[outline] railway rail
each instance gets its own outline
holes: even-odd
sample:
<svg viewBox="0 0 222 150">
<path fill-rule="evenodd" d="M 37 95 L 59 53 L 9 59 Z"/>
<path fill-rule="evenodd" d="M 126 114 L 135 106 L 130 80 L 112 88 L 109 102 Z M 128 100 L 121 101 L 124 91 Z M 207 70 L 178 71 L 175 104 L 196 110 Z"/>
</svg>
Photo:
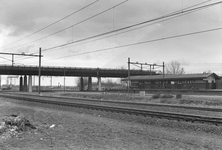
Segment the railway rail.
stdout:
<svg viewBox="0 0 222 150">
<path fill-rule="evenodd" d="M 51 104 L 67 106 L 72 107 L 77 107 L 90 109 L 106 111 L 113 112 L 128 114 L 146 116 L 162 118 L 167 119 L 172 119 L 180 121 L 181 120 L 189 122 L 194 122 L 207 123 L 217 125 L 222 125 L 222 118 L 197 115 L 184 114 L 180 113 L 165 112 L 161 111 L 153 111 L 141 109 L 137 109 L 128 107 L 112 106 L 108 106 L 108 103 L 125 103 L 127 102 L 106 101 L 107 103 L 106 105 L 96 104 L 92 104 L 93 100 L 94 102 L 95 100 L 79 98 L 77 99 L 73 98 L 55 97 L 46 96 L 32 95 L 20 94 L 4 93 L 0 93 L 0 97 L 8 98 L 12 99 L 21 100 L 27 101 L 44 103 Z M 189 109 L 194 109 L 194 108 L 207 110 L 208 111 L 214 111 L 212 110 L 218 111 L 222 111 L 221 109 L 204 108 L 196 107 L 188 107 L 186 106 Z M 166 108 L 166 105 L 154 104 L 150 104 L 153 105 L 157 105 L 161 107 L 165 106 Z M 83 99 L 84 100 L 89 102 L 90 101 L 92 103 L 82 103 Z M 136 104 L 141 105 L 140 103 L 127 103 L 129 104 L 136 105 Z M 174 107 L 176 106 L 168 105 L 170 108 L 170 106 Z M 74 100 L 79 100 L 77 101 L 72 101 Z"/>
<path fill-rule="evenodd" d="M 46 98 L 51 99 L 55 99 L 70 100 L 83 103 L 83 102 L 87 103 L 94 104 L 106 103 L 107 105 L 112 104 L 116 104 L 120 106 L 122 105 L 123 106 L 144 106 L 142 107 L 146 106 L 163 107 L 184 109 L 197 110 L 203 111 L 218 112 L 222 112 L 222 109 L 220 108 L 203 107 L 189 106 L 183 105 L 169 104 L 151 103 L 144 103 L 132 102 L 122 101 L 102 100 L 86 98 L 73 97 L 69 97 L 53 96 L 43 96 Z M 29 94 L 20 93 L 16 93 L 16 95 L 22 96 L 28 96 Z M 32 98 L 37 97 L 38 99 L 39 95 L 32 95 Z M 10 93 L 14 94 L 13 92 Z"/>
</svg>

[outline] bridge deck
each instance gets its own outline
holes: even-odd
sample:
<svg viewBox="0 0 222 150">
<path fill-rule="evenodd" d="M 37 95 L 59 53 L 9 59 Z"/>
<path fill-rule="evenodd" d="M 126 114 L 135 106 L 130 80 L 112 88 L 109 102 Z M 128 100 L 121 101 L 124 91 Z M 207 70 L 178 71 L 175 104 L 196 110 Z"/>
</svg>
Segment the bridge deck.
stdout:
<svg viewBox="0 0 222 150">
<path fill-rule="evenodd" d="M 128 70 L 126 69 L 116 69 L 96 68 L 90 68 L 70 67 L 48 67 L 42 66 L 41 69 L 41 75 L 44 76 L 74 76 L 93 77 L 113 77 L 124 78 L 128 76 Z M 39 66 L 14 66 L 4 65 L 0 65 L 0 74 L 3 75 L 38 75 Z M 150 73 L 149 71 L 133 70 L 131 70 L 130 73 L 131 76 L 136 75 L 149 75 Z"/>
</svg>

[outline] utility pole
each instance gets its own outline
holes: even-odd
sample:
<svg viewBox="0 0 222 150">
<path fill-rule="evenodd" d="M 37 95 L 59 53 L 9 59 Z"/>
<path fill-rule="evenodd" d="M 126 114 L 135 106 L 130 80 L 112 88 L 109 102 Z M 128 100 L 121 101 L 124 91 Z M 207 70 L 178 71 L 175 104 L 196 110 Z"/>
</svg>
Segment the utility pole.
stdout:
<svg viewBox="0 0 222 150">
<path fill-rule="evenodd" d="M 12 54 L 12 67 L 14 64 L 14 54 Z"/>
<path fill-rule="evenodd" d="M 163 61 L 163 79 L 165 75 L 165 65 Z"/>
<path fill-rule="evenodd" d="M 40 90 L 41 84 L 41 48 L 39 48 L 39 81 L 38 88 L 38 92 L 40 95 L 40 92 L 41 88 Z"/>
<path fill-rule="evenodd" d="M 64 70 L 64 94 L 66 89 L 65 88 L 65 67 Z"/>
<path fill-rule="evenodd" d="M 38 92 L 40 95 L 40 89 L 41 83 L 40 78 L 41 80 L 41 57 L 43 57 L 41 54 L 41 48 L 39 48 L 39 55 L 28 54 L 22 53 L 21 54 L 17 53 L 4 53 L 0 52 L 0 54 L 7 55 L 12 55 L 12 67 L 14 64 L 14 55 L 27 56 L 35 57 L 39 57 L 39 83 Z"/>
<path fill-rule="evenodd" d="M 5 55 L 12 55 L 12 67 L 14 64 L 14 56 L 17 55 L 24 56 L 37 57 L 44 57 L 40 55 L 27 54 L 23 53 L 19 54 L 21 53 L 6 53 L 0 52 L 0 54 Z"/>
<path fill-rule="evenodd" d="M 149 70 L 149 75 L 151 75 L 152 74 L 151 69 L 153 69 L 154 70 L 156 65 L 158 67 L 163 67 L 163 79 L 165 75 L 165 66 L 163 61 L 163 64 L 159 65 L 154 63 L 154 64 L 143 63 L 135 62 L 130 62 L 130 58 L 128 58 L 128 93 L 130 93 L 130 89 L 129 91 L 130 87 L 130 64 L 136 65 L 138 67 L 139 64 L 140 66 L 141 72 L 143 68 L 143 65 L 146 65 L 150 67 L 149 69 L 150 71 Z"/>
<path fill-rule="evenodd" d="M 149 75 L 151 75 L 152 74 L 151 69 L 152 65 L 154 70 L 154 66 L 156 66 L 156 64 L 140 63 L 138 62 L 130 62 L 130 60 L 128 60 L 128 64 L 139 65 L 140 65 L 141 72 L 143 69 L 143 65 L 146 66 L 150 66 Z M 160 66 L 159 64 L 158 66 Z"/>
<path fill-rule="evenodd" d="M 130 58 L 128 58 L 128 96 L 130 93 Z"/>
</svg>

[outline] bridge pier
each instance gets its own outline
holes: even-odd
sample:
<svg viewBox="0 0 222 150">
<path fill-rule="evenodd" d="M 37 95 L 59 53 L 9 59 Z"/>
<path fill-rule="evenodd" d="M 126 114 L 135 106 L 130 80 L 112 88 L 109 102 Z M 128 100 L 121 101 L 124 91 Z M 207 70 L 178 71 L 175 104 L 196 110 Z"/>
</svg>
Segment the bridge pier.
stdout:
<svg viewBox="0 0 222 150">
<path fill-rule="evenodd" d="M 24 82 L 23 91 L 27 92 L 27 76 L 25 74 L 24 78 Z"/>
<path fill-rule="evenodd" d="M 101 84 L 101 77 L 98 77 L 98 86 L 97 84 L 98 88 L 98 91 L 102 91 Z"/>
<path fill-rule="evenodd" d="M 28 82 L 28 92 L 32 92 L 32 77 L 33 76 L 29 75 Z"/>
<path fill-rule="evenodd" d="M 23 91 L 23 78 L 24 77 L 20 76 L 20 80 L 19 84 L 20 82 L 19 87 L 19 91 Z"/>
<path fill-rule="evenodd" d="M 83 81 L 83 77 L 81 77 L 80 80 L 80 91 L 83 91 L 84 87 L 82 86 L 84 86 Z"/>
<path fill-rule="evenodd" d="M 88 77 L 88 91 L 92 91 L 92 77 Z"/>
<path fill-rule="evenodd" d="M 33 76 L 29 75 L 28 82 L 27 84 L 27 76 L 25 75 L 24 77 L 20 76 L 19 83 L 19 91 L 23 91 L 28 92 L 26 91 L 31 92 L 32 92 L 32 77 Z"/>
</svg>

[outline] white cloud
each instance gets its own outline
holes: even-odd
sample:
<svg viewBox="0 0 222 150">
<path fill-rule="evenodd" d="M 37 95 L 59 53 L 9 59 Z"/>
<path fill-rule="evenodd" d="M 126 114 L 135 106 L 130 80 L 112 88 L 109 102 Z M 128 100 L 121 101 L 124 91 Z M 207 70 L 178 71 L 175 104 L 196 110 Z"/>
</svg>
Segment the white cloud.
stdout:
<svg viewBox="0 0 222 150">
<path fill-rule="evenodd" d="M 99 66 L 110 67 L 122 66 L 126 65 L 127 58 L 131 56 L 134 61 L 157 62 L 176 60 L 180 60 L 186 62 L 201 62 L 205 61 L 210 62 L 220 62 L 219 54 L 222 47 L 221 42 L 222 34 L 221 30 L 207 33 L 168 40 L 128 47 L 90 54 L 82 56 L 67 57 L 53 61 L 46 61 L 44 65 L 57 65 L 86 66 L 95 67 Z M 19 52 L 24 51 L 27 53 L 35 51 L 38 52 L 39 46 L 44 49 L 95 35 L 115 29 L 127 26 L 167 14 L 190 6 L 197 3 L 203 2 L 205 0 L 188 1 L 168 0 L 164 1 L 160 0 L 143 0 L 133 1 L 131 0 L 112 10 L 73 27 L 62 32 L 30 44 L 24 47 L 7 51 Z M 204 10 L 163 22 L 144 28 L 116 36 L 93 42 L 76 46 L 71 45 L 66 48 L 44 52 L 43 53 L 45 60 L 81 53 L 112 47 L 149 40 L 186 33 L 198 31 L 213 28 L 220 27 L 222 23 L 221 14 L 222 6 L 218 5 Z M 0 47 L 8 44 L 36 31 L 92 2 L 87 0 L 80 1 L 72 0 L 61 1 L 61 0 L 6 0 L 1 0 L 2 4 L 0 7 L 0 24 L 1 28 L 0 35 L 1 36 Z M 28 43 L 49 35 L 55 32 L 75 24 L 87 18 L 115 5 L 121 1 L 117 0 L 109 1 L 101 0 L 86 9 L 38 33 L 12 45 L 11 47 L 15 47 L 22 44 Z M 28 59 L 21 62 L 36 63 L 37 60 L 32 59 Z M 214 53 L 211 52 L 213 49 Z"/>
</svg>

